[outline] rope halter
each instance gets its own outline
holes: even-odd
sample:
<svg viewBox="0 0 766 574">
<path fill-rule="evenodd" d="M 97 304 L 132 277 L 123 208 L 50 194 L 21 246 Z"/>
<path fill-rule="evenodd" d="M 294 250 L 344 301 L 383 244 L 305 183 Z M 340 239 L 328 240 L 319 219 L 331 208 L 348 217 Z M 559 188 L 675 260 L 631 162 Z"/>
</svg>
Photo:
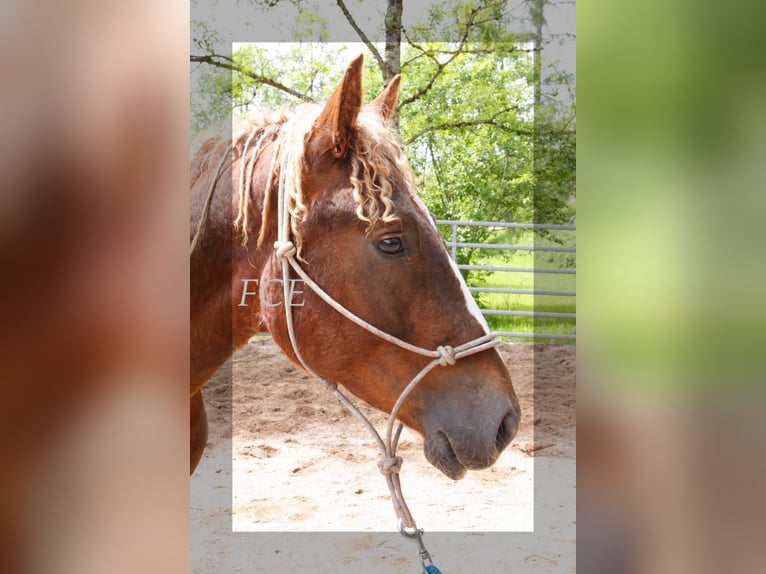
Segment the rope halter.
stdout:
<svg viewBox="0 0 766 574">
<path fill-rule="evenodd" d="M 446 367 L 455 365 L 459 359 L 481 352 L 496 346 L 498 342 L 494 334 L 489 333 L 456 347 L 441 345 L 434 351 L 411 344 L 381 330 L 349 311 L 317 285 L 299 264 L 295 257 L 296 249 L 293 243 L 287 239 L 274 243 L 277 258 L 281 259 L 282 267 L 286 322 L 289 337 L 293 351 L 303 368 L 325 384 L 328 390 L 337 396 L 339 400 L 367 426 L 378 444 L 382 455 L 379 467 L 387 479 L 397 514 L 407 528 L 415 527 L 415 523 L 402 496 L 398 482 L 398 473 L 401 467 L 401 458 L 396 456 L 396 448 L 402 428 L 401 422 L 393 431 L 397 415 L 406 398 L 420 381 L 436 366 Z M 291 306 L 289 302 L 290 268 L 294 270 L 311 290 L 344 317 L 371 333 L 391 343 L 410 351 L 432 359 L 410 382 L 400 394 L 389 416 L 384 439 L 366 418 L 339 389 L 336 383 L 329 381 L 310 367 L 304 359 L 300 351 L 295 333 Z M 280 233 L 286 230 L 280 226 Z"/>
<path fill-rule="evenodd" d="M 403 459 L 395 454 L 403 425 L 396 420 L 404 401 L 418 384 L 436 366 L 448 367 L 455 365 L 459 359 L 493 348 L 499 343 L 494 333 L 488 333 L 456 347 L 441 344 L 434 350 L 414 345 L 383 331 L 351 312 L 314 282 L 296 259 L 297 248 L 290 238 L 290 215 L 285 195 L 285 171 L 281 172 L 278 190 L 278 239 L 274 244 L 276 257 L 281 261 L 286 325 L 293 352 L 304 369 L 323 383 L 369 430 L 381 451 L 381 457 L 378 466 L 387 483 L 396 515 L 399 519 L 399 531 L 407 538 L 415 539 L 420 547 L 421 562 L 426 572 L 439 572 L 430 562 L 430 557 L 422 541 L 422 530 L 418 529 L 402 493 L 399 475 Z M 301 354 L 295 333 L 290 295 L 290 267 L 294 270 L 307 286 L 326 303 L 347 319 L 365 330 L 386 341 L 414 353 L 432 359 L 409 383 L 400 394 L 389 415 L 384 437 L 338 387 L 336 383 L 328 380 L 309 366 Z"/>
<path fill-rule="evenodd" d="M 291 258 L 295 256 L 297 252 L 295 245 L 289 241 L 287 242 L 275 242 L 274 246 L 275 248 L 275 253 L 278 259 Z"/>
<path fill-rule="evenodd" d="M 450 346 L 438 346 L 437 351 L 440 355 L 439 360 L 441 366 L 453 366 L 456 362 L 456 358 L 454 348 Z"/>
</svg>

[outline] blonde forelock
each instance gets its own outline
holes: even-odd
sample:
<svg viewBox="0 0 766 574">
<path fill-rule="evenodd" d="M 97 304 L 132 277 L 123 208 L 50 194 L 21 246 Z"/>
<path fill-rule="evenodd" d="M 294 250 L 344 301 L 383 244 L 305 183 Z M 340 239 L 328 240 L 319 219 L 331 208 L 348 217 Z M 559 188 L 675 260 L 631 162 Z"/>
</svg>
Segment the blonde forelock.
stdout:
<svg viewBox="0 0 766 574">
<path fill-rule="evenodd" d="M 240 162 L 234 173 L 239 202 L 234 224 L 241 234 L 241 245 L 246 246 L 249 240 L 248 227 L 253 178 L 256 165 L 266 144 L 270 141 L 274 143 L 262 211 L 261 224 L 257 245 L 262 247 L 272 207 L 273 194 L 278 186 L 283 186 L 287 208 L 290 212 L 292 237 L 300 256 L 303 241 L 301 231 L 308 214 L 301 177 L 305 170 L 305 150 L 313 132 L 314 123 L 321 110 L 320 106 L 305 103 L 289 115 L 285 113 L 255 116 L 235 131 L 233 142 L 234 158 Z M 415 193 L 415 179 L 403 153 L 395 132 L 385 125 L 376 111 L 365 109 L 358 115 L 349 155 L 352 185 L 357 217 L 371 228 L 379 221 L 388 223 L 397 220 L 393 200 L 394 182 L 402 186 L 404 193 Z"/>
</svg>

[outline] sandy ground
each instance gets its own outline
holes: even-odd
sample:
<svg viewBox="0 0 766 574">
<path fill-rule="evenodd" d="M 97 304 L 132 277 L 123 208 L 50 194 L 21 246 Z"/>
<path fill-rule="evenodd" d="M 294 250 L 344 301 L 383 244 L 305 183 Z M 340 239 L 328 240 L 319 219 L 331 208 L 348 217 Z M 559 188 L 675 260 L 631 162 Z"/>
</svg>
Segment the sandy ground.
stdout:
<svg viewBox="0 0 766 574">
<path fill-rule="evenodd" d="M 191 523 L 193 572 L 234 572 L 271 571 L 288 564 L 293 572 L 351 572 L 362 566 L 365 572 L 418 572 L 417 547 L 395 534 L 396 520 L 384 481 L 377 468 L 378 450 L 368 432 L 336 399 L 289 362 L 269 338 L 248 344 L 204 388 L 211 432 L 206 453 L 192 480 Z M 461 482 L 449 480 L 424 459 L 420 435 L 405 430 L 398 453 L 405 459 L 401 476 L 405 497 L 419 525 L 427 530 L 426 540 L 437 564 L 446 572 L 476 572 L 480 561 L 497 571 L 532 572 L 574 572 L 575 420 L 575 349 L 568 346 L 504 342 L 499 349 L 509 369 L 523 412 L 520 432 L 492 469 L 469 473 Z M 380 430 L 385 427 L 385 415 L 361 405 Z M 533 403 L 535 376 L 538 395 Z"/>
</svg>

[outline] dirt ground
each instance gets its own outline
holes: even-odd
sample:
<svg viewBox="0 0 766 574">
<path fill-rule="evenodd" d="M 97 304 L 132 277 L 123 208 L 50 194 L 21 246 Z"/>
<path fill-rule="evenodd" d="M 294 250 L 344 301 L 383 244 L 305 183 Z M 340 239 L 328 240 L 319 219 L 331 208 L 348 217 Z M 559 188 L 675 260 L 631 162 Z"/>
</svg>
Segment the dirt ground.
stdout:
<svg viewBox="0 0 766 574">
<path fill-rule="evenodd" d="M 396 521 L 384 480 L 377 469 L 378 449 L 365 428 L 322 386 L 293 365 L 269 338 L 252 342 L 233 357 L 204 388 L 210 429 L 207 451 L 192 480 L 192 572 L 232 572 L 267 571 L 289 558 L 293 571 L 299 571 L 305 552 L 288 542 L 298 540 L 282 533 L 282 546 L 267 534 L 256 535 L 245 532 L 355 532 L 342 563 L 305 557 L 308 572 L 351 572 L 356 557 L 371 554 L 383 571 L 417 572 L 417 553 L 411 543 L 372 534 L 396 531 Z M 574 572 L 575 404 L 575 349 L 571 346 L 505 342 L 498 348 L 508 367 L 523 411 L 519 434 L 491 469 L 471 473 L 455 483 L 425 461 L 420 435 L 404 430 L 398 453 L 405 459 L 401 475 L 403 491 L 418 525 L 433 533 L 468 533 L 459 538 L 446 538 L 439 551 L 431 547 L 432 555 L 452 559 L 446 572 L 473 572 L 477 562 L 469 557 L 487 543 L 498 559 L 486 564 L 501 571 L 530 572 Z M 495 543 L 482 532 L 528 533 L 517 550 L 499 553 Z M 385 428 L 386 415 L 361 405 L 378 429 Z M 249 558 L 241 563 L 232 558 L 244 552 Z M 537 396 L 534 402 L 533 379 L 537 378 Z M 364 571 L 377 572 L 365 561 Z"/>
</svg>

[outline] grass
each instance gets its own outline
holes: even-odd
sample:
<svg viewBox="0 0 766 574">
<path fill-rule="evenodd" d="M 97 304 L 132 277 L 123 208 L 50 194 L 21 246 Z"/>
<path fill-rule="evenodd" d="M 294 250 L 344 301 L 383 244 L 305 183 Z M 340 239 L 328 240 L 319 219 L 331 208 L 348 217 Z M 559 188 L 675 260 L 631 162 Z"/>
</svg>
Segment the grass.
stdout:
<svg viewBox="0 0 766 574">
<path fill-rule="evenodd" d="M 576 291 L 576 275 L 558 274 L 507 272 L 471 272 L 468 279 L 469 287 L 494 287 L 562 291 Z M 477 293 L 477 297 L 480 307 L 487 309 L 569 313 L 576 313 L 576 298 L 571 296 L 488 293 Z M 505 251 L 486 249 L 480 251 L 476 260 L 476 264 L 538 268 L 575 268 L 574 254 L 524 251 Z M 576 320 L 565 318 L 523 317 L 488 315 L 487 319 L 493 330 L 532 333 L 571 334 L 575 331 Z M 520 244 L 541 246 L 561 245 L 548 238 L 535 237 L 530 230 L 509 230 L 498 234 L 491 239 L 492 243 Z M 575 231 L 553 231 L 565 246 L 575 246 Z M 572 340 L 558 339 L 562 343 L 575 344 Z M 510 340 L 531 341 L 526 336 Z"/>
</svg>

